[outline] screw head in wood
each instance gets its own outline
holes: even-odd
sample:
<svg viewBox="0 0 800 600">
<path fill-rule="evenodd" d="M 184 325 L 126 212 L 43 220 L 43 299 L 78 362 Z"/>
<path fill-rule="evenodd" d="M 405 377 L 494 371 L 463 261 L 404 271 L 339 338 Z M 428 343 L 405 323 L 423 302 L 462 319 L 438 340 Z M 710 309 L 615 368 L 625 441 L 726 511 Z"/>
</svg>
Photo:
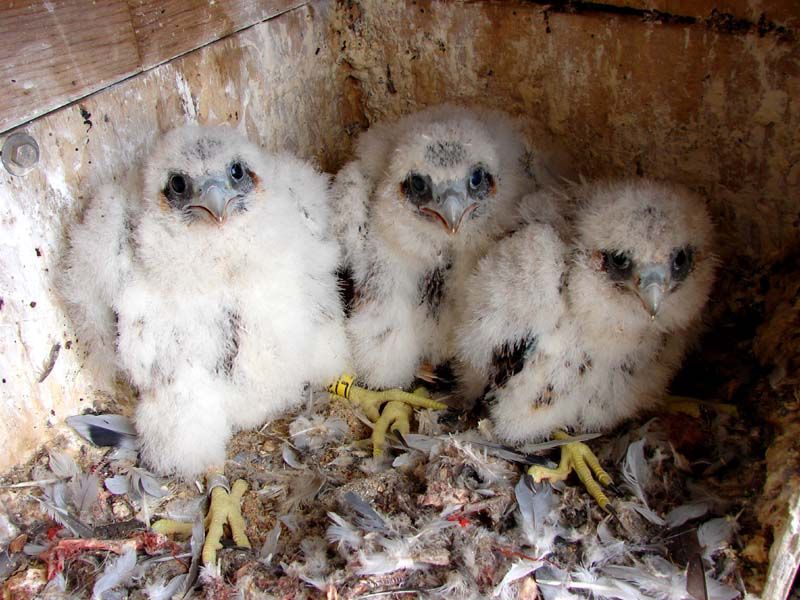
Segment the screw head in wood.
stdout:
<svg viewBox="0 0 800 600">
<path fill-rule="evenodd" d="M 28 173 L 38 164 L 39 158 L 39 147 L 35 139 L 26 133 L 19 132 L 10 135 L 5 141 L 2 148 L 2 163 L 6 170 L 13 175 L 22 176 Z"/>
</svg>

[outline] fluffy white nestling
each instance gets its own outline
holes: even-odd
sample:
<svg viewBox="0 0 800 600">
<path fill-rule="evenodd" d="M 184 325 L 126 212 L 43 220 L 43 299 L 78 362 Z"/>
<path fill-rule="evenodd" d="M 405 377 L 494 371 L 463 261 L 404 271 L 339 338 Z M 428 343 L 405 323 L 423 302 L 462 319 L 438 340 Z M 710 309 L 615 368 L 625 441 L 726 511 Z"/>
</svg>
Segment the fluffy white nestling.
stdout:
<svg viewBox="0 0 800 600">
<path fill-rule="evenodd" d="M 155 144 L 136 185 L 129 189 L 103 188 L 89 206 L 82 224 L 73 229 L 62 290 L 79 331 L 91 352 L 112 356 L 141 394 L 135 417 L 145 461 L 163 473 L 192 477 L 224 461 L 226 444 L 233 430 L 255 426 L 302 402 L 305 384 L 322 386 L 348 366 L 344 328 L 335 273 L 339 256 L 338 245 L 329 231 L 328 179 L 302 160 L 286 154 L 268 155 L 228 128 L 186 126 L 172 131 Z"/>
<path fill-rule="evenodd" d="M 711 220 L 702 200 L 684 188 L 645 180 L 576 186 L 564 203 L 575 206 L 574 217 L 558 227 L 535 221 L 500 243 L 480 263 L 465 289 L 465 319 L 456 336 L 466 396 L 475 399 L 485 391 L 496 433 L 506 441 L 519 442 L 545 437 L 558 427 L 590 432 L 609 428 L 643 408 L 652 406 L 662 397 L 681 360 L 712 287 L 714 264 Z"/>
<path fill-rule="evenodd" d="M 476 262 L 486 249 L 516 222 L 519 196 L 536 186 L 535 177 L 550 177 L 539 157 L 530 161 L 524 138 L 512 121 L 500 112 L 442 105 L 403 117 L 395 122 L 374 124 L 358 141 L 356 156 L 336 177 L 333 192 L 334 230 L 343 248 L 345 270 L 353 280 L 354 298 L 347 326 L 356 375 L 369 387 L 408 387 L 422 361 L 438 366 L 452 357 L 452 331 L 456 318 L 453 301 Z"/>
</svg>

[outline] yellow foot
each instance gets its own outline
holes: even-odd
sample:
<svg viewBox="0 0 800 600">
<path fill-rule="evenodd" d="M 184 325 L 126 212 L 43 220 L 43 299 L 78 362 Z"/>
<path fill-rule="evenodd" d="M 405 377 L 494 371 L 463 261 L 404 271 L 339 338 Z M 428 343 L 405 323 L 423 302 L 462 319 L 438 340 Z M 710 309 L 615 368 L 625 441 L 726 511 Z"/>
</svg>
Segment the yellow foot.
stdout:
<svg viewBox="0 0 800 600">
<path fill-rule="evenodd" d="M 355 385 L 353 376 L 343 375 L 328 387 L 329 392 L 354 402 L 360 406 L 368 418 L 375 424 L 372 432 L 373 456 L 378 457 L 382 455 L 385 436 L 389 431 L 407 434 L 410 430 L 410 418 L 414 408 L 425 408 L 439 410 L 446 409 L 447 405 L 430 399 L 423 388 L 418 388 L 412 393 L 397 389 L 381 391 L 372 391 Z"/>
<path fill-rule="evenodd" d="M 701 418 L 705 409 L 738 418 L 738 411 L 735 405 L 720 402 L 706 401 L 684 396 L 679 396 L 671 395 L 666 397 L 666 407 L 668 411 L 674 413 L 685 414 L 694 418 Z"/>
<path fill-rule="evenodd" d="M 561 447 L 561 457 L 559 465 L 556 469 L 551 469 L 537 465 L 530 467 L 528 471 L 536 484 L 547 478 L 551 481 L 564 481 L 570 473 L 573 469 L 589 493 L 603 510 L 610 510 L 609 499 L 599 485 L 608 486 L 614 485 L 612 479 L 602 468 L 598 460 L 586 444 L 579 442 L 569 442 Z M 566 441 L 572 438 L 562 431 L 556 431 L 553 435 L 553 439 Z M 592 472 L 597 479 L 595 481 Z"/>
<path fill-rule="evenodd" d="M 202 552 L 202 558 L 203 564 L 216 564 L 216 551 L 222 548 L 223 525 L 227 522 L 230 528 L 232 538 L 237 546 L 251 548 L 250 543 L 245 533 L 244 522 L 240 506 L 243 495 L 248 490 L 248 483 L 243 480 L 237 480 L 229 493 L 227 487 L 227 480 L 219 474 L 208 474 L 208 484 L 211 488 L 211 500 L 208 513 L 205 518 L 206 536 Z M 191 535 L 192 523 L 186 523 L 167 520 L 160 520 L 152 525 L 153 531 L 167 535 Z"/>
</svg>

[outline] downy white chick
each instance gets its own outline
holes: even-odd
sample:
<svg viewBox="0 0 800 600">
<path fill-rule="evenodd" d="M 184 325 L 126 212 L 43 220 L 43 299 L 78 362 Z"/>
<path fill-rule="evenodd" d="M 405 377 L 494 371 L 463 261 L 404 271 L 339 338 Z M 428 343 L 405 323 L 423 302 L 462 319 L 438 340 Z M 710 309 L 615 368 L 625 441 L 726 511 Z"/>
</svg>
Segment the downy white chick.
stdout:
<svg viewBox="0 0 800 600">
<path fill-rule="evenodd" d="M 483 259 L 464 289 L 465 318 L 458 332 L 457 342 L 465 395 L 474 399 L 484 392 L 496 433 L 507 442 L 517 443 L 544 438 L 560 427 L 583 432 L 603 431 L 661 400 L 679 364 L 712 288 L 714 264 L 711 220 L 702 200 L 682 187 L 644 180 L 578 186 L 564 204 L 575 204 L 570 233 L 546 223 L 534 222 L 502 241 Z M 585 447 L 574 452 L 583 456 L 603 483 L 611 481 Z M 534 478 L 556 478 L 539 467 L 533 467 Z M 576 459 L 562 456 L 561 471 Z"/>
<path fill-rule="evenodd" d="M 374 124 L 358 141 L 355 159 L 338 173 L 333 190 L 334 230 L 343 247 L 345 272 L 352 280 L 353 301 L 346 327 L 358 381 L 371 388 L 403 388 L 411 385 L 421 366 L 444 367 L 454 354 L 453 331 L 458 319 L 456 300 L 476 262 L 495 241 L 517 223 L 519 198 L 537 185 L 531 174 L 549 175 L 542 160 L 529 161 L 524 138 L 513 121 L 498 111 L 468 109 L 444 104 L 403 117 L 395 122 Z M 361 399 L 348 395 L 352 392 L 364 393 L 350 379 L 337 381 L 330 389 L 364 404 L 371 419 L 377 419 L 377 404 L 392 399 L 417 404 L 407 395 L 392 394 Z M 408 414 L 388 417 L 375 430 L 380 440 L 383 430 L 394 422 L 400 432 L 408 431 Z"/>
<path fill-rule="evenodd" d="M 360 381 L 373 388 L 410 386 L 422 361 L 438 366 L 452 357 L 452 331 L 456 318 L 453 299 L 463 288 L 464 281 L 484 251 L 515 222 L 519 197 L 535 184 L 524 173 L 525 140 L 512 121 L 498 112 L 443 105 L 406 116 L 395 122 L 374 124 L 358 141 L 356 159 L 341 169 L 334 183 L 334 229 L 343 247 L 345 267 L 353 278 L 354 300 L 347 327 L 356 372 Z"/>
<path fill-rule="evenodd" d="M 102 188 L 89 207 L 82 224 L 73 229 L 63 291 L 71 311 L 92 352 L 116 353 L 116 362 L 140 393 L 135 419 L 145 462 L 160 472 L 188 478 L 223 468 L 227 443 L 234 430 L 256 426 L 301 403 L 305 385 L 323 386 L 349 365 L 335 270 L 340 252 L 330 232 L 326 177 L 294 156 L 266 154 L 231 129 L 187 125 L 169 132 L 154 146 L 135 189 Z"/>
</svg>

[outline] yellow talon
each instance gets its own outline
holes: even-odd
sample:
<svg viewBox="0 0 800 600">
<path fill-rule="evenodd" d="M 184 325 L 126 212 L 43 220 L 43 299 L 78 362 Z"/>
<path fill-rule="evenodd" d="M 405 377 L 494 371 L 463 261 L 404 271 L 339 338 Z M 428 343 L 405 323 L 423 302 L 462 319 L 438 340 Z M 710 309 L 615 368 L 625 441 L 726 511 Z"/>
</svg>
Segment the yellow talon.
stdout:
<svg viewBox="0 0 800 600">
<path fill-rule="evenodd" d="M 169 536 L 176 536 L 187 537 L 192 535 L 193 523 L 189 522 L 177 521 L 169 519 L 161 519 L 152 524 L 151 528 L 154 532 Z"/>
<path fill-rule="evenodd" d="M 353 376 L 344 374 L 328 386 L 328 392 L 351 401 L 360 406 L 368 418 L 375 424 L 372 435 L 373 449 L 373 457 L 382 456 L 384 439 L 388 431 L 395 431 L 406 435 L 410 430 L 410 418 L 414 408 L 424 408 L 438 410 L 446 409 L 447 405 L 430 399 L 425 388 L 418 388 L 412 393 L 397 389 L 375 391 L 360 387 L 355 385 Z M 381 408 L 385 406 L 381 415 Z"/>
<path fill-rule="evenodd" d="M 402 402 L 396 401 L 392 401 L 387 404 L 379 418 L 375 422 L 371 438 L 373 445 L 373 457 L 378 458 L 383 454 L 383 445 L 385 440 L 385 436 L 388 431 L 396 431 L 403 435 L 409 433 L 410 429 L 410 418 L 413 411 L 412 407 Z"/>
<path fill-rule="evenodd" d="M 244 531 L 244 520 L 242 516 L 240 506 L 243 495 L 249 487 L 245 480 L 238 480 L 233 484 L 230 494 L 222 487 L 215 487 L 211 493 L 211 503 L 208 515 L 208 530 L 202 554 L 203 564 L 214 564 L 216 560 L 216 551 L 222 548 L 221 540 L 223 533 L 223 525 L 227 522 L 230 526 L 232 538 L 237 546 L 250 548 L 250 543 Z"/>
<path fill-rule="evenodd" d="M 249 486 L 245 480 L 237 480 L 233 485 L 230 493 L 222 486 L 214 487 L 211 492 L 211 500 L 208 512 L 205 518 L 205 525 L 207 532 L 202 552 L 203 564 L 216 564 L 216 551 L 222 548 L 221 539 L 224 533 L 223 529 L 225 522 L 229 524 L 232 538 L 237 546 L 251 548 L 250 544 L 245 532 L 245 526 L 240 506 L 242 498 Z M 167 535 L 191 535 L 193 524 L 168 520 L 160 520 L 152 525 L 152 530 Z"/>
<path fill-rule="evenodd" d="M 571 471 L 574 470 L 589 493 L 602 509 L 606 510 L 610 502 L 598 483 L 607 486 L 614 484 L 611 478 L 602 468 L 598 460 L 586 444 L 579 442 L 570 442 L 561 447 L 561 457 L 559 465 L 556 469 L 551 469 L 537 465 L 530 467 L 528 471 L 536 484 L 545 479 L 552 481 L 564 481 Z M 559 440 L 568 440 L 573 439 L 562 431 L 558 431 L 553 434 L 553 438 Z M 598 481 L 592 477 L 593 472 Z"/>
</svg>

